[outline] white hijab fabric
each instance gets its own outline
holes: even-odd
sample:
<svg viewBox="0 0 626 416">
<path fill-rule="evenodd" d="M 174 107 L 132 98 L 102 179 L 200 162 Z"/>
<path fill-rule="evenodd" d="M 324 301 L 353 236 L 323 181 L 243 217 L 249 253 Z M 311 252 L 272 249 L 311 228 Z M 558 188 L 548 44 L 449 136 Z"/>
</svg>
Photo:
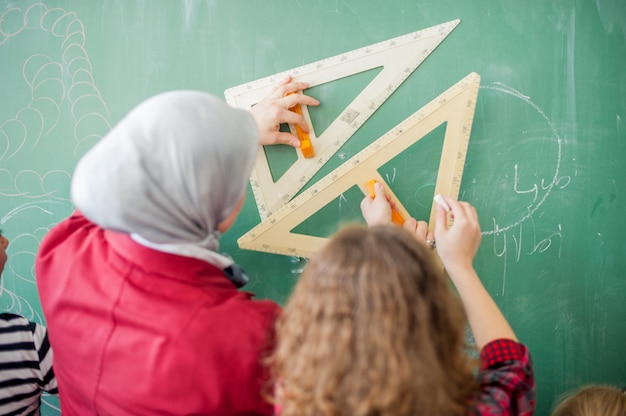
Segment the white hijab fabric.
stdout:
<svg viewBox="0 0 626 416">
<path fill-rule="evenodd" d="M 249 111 L 232 108 L 220 99 L 207 93 L 192 91 L 172 91 L 152 97 L 136 107 L 79 161 L 72 178 L 71 195 L 74 206 L 93 222 L 104 228 L 132 234 L 136 241 L 160 250 L 205 259 L 221 268 L 231 265 L 233 261 L 216 253 L 219 247 L 217 225 L 231 214 L 245 191 L 250 172 L 259 148 L 257 127 Z"/>
</svg>

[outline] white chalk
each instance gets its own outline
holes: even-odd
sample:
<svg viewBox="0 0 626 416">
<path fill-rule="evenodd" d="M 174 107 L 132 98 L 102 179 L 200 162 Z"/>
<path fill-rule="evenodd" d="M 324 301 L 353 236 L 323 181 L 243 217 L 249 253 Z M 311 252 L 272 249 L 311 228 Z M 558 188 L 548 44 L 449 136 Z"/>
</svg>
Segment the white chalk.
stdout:
<svg viewBox="0 0 626 416">
<path fill-rule="evenodd" d="M 450 207 L 444 199 L 441 194 L 438 194 L 434 196 L 434 200 L 436 203 L 444 208 L 446 212 L 450 212 L 451 208 Z"/>
</svg>

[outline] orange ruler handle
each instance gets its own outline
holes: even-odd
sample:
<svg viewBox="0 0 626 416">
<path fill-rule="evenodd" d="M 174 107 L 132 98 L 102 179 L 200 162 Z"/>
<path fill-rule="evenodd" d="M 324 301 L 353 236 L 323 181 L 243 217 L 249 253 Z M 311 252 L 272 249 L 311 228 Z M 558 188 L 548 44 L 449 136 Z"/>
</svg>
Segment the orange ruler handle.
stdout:
<svg viewBox="0 0 626 416">
<path fill-rule="evenodd" d="M 391 217 L 393 223 L 398 225 L 401 226 L 404 224 L 405 220 L 404 218 L 396 208 L 392 208 L 391 215 L 392 219 Z M 377 180 L 373 179 L 369 181 L 368 181 L 365 186 L 369 193 L 371 198 L 375 198 L 375 193 L 374 186 Z"/>
</svg>

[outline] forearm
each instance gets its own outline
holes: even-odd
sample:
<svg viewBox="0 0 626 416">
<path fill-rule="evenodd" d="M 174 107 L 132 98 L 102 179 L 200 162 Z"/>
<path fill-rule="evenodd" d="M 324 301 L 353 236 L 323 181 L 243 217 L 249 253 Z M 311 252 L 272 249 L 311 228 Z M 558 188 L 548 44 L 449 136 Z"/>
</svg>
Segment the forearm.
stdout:
<svg viewBox="0 0 626 416">
<path fill-rule="evenodd" d="M 506 338 L 517 341 L 515 334 L 504 316 L 496 304 L 483 285 L 475 271 L 472 267 L 466 267 L 462 269 L 453 271 L 450 275 L 456 287 L 463 304 L 474 338 L 479 349 L 481 349 L 487 344 L 495 339 Z"/>
</svg>

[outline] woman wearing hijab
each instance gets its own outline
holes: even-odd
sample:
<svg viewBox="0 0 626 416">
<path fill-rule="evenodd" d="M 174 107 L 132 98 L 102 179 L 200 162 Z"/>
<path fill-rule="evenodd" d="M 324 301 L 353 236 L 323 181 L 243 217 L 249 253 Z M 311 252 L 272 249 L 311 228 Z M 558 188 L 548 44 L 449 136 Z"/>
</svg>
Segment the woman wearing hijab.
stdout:
<svg viewBox="0 0 626 416">
<path fill-rule="evenodd" d="M 252 294 L 237 290 L 246 282 L 246 275 L 230 258 L 219 253 L 219 236 L 231 226 L 243 203 L 247 181 L 260 144 L 288 143 L 297 146 L 296 137 L 279 131 L 280 123 L 295 123 L 306 129 L 303 118 L 288 109 L 296 104 L 317 105 L 317 100 L 302 94 L 286 94 L 307 88 L 308 84 L 284 80 L 270 96 L 249 111 L 231 108 L 215 96 L 195 91 L 172 91 L 152 97 L 135 108 L 78 162 L 72 179 L 71 196 L 76 209 L 72 216 L 53 228 L 42 242 L 36 262 L 37 281 L 55 361 L 63 415 L 251 415 L 272 414 L 272 407 L 262 398 L 266 374 L 258 358 L 272 344 L 271 329 L 280 307 L 273 302 L 252 300 Z"/>
</svg>

